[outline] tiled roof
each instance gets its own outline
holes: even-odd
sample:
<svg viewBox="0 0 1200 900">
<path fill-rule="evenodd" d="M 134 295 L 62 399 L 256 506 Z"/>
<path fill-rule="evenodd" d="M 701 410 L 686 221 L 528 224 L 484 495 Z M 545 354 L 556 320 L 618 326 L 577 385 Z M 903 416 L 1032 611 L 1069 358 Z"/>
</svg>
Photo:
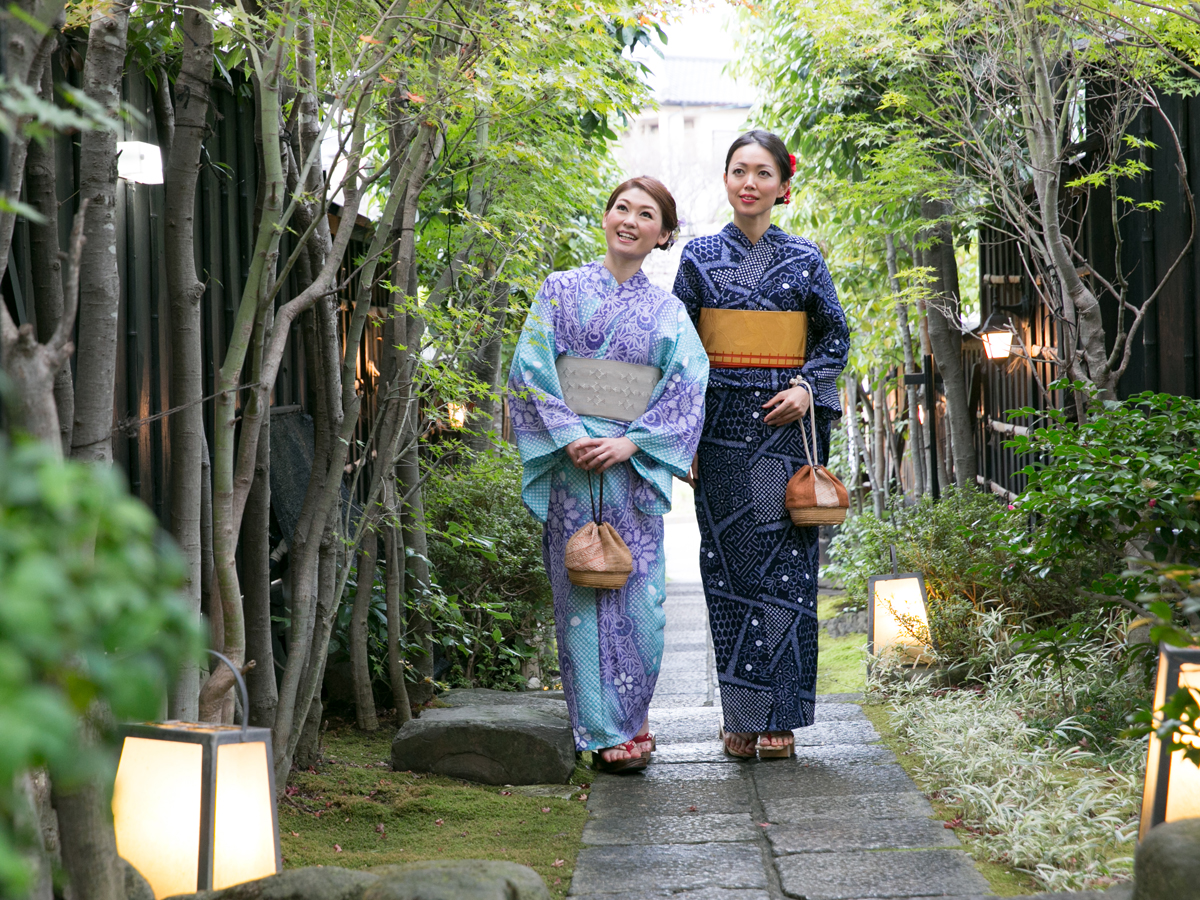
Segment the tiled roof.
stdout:
<svg viewBox="0 0 1200 900">
<path fill-rule="evenodd" d="M 664 60 L 656 58 L 651 64 L 656 74 L 655 94 L 660 104 L 683 105 L 712 105 L 750 107 L 754 96 L 752 88 L 738 83 L 725 70 L 730 60 L 715 58 L 687 57 L 668 57 Z"/>
</svg>

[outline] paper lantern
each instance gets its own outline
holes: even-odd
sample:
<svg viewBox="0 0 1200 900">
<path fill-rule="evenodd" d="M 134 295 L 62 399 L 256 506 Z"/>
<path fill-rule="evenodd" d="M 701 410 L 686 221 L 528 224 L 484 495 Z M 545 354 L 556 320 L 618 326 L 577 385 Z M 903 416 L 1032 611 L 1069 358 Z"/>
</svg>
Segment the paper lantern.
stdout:
<svg viewBox="0 0 1200 900">
<path fill-rule="evenodd" d="M 118 177 L 128 181 L 146 184 L 164 184 L 161 150 L 157 145 L 139 141 L 122 141 L 117 143 L 118 159 Z"/>
<path fill-rule="evenodd" d="M 175 721 L 127 725 L 115 782 L 112 803 L 117 852 L 147 879 L 157 900 L 172 895 L 227 887 L 275 874 L 282 870 L 270 729 Z M 248 709 L 248 698 L 242 674 L 220 655 L 209 650 L 233 668 L 243 699 L 242 710 Z"/>
<path fill-rule="evenodd" d="M 1185 757 L 1182 749 L 1169 754 L 1165 744 L 1152 731 L 1149 742 L 1139 833 L 1140 841 L 1154 825 L 1181 819 L 1200 817 L 1200 768 Z M 1182 648 L 1161 644 L 1153 709 L 1158 710 L 1181 688 L 1190 688 L 1200 693 L 1200 647 Z M 1161 713 L 1156 712 L 1154 718 L 1156 727 L 1162 722 Z M 1194 738 L 1185 737 L 1183 742 L 1194 742 Z"/>
<path fill-rule="evenodd" d="M 930 638 L 929 621 L 923 577 L 921 573 L 894 573 L 890 575 L 873 576 L 869 579 L 868 590 L 870 601 L 868 616 L 868 653 L 877 658 L 889 657 L 897 661 L 913 664 L 933 662 L 928 652 Z"/>
</svg>

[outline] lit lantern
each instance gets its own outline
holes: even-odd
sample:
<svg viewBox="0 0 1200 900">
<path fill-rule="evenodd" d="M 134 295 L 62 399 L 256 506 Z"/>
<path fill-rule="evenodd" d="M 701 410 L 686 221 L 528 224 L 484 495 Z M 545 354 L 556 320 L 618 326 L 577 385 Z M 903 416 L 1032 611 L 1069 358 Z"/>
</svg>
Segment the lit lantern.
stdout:
<svg viewBox="0 0 1200 900">
<path fill-rule="evenodd" d="M 146 184 L 164 184 L 161 150 L 157 145 L 139 141 L 123 141 L 117 143 L 118 159 L 118 177 L 128 181 Z"/>
<path fill-rule="evenodd" d="M 982 332 L 981 336 L 987 358 L 993 360 L 1001 360 L 1006 359 L 1010 356 L 1013 337 L 1012 331 L 1006 328 L 996 328 Z"/>
<path fill-rule="evenodd" d="M 899 573 L 896 569 L 893 549 L 893 574 L 870 577 L 868 585 L 870 601 L 868 616 L 868 653 L 877 658 L 887 657 L 914 665 L 933 662 L 927 651 L 931 643 L 925 586 L 922 573 Z"/>
<path fill-rule="evenodd" d="M 467 414 L 467 410 L 465 406 L 451 401 L 448 405 L 448 413 L 449 423 L 452 428 L 461 429 L 465 427 Z"/>
<path fill-rule="evenodd" d="M 170 721 L 127 726 L 114 786 L 112 806 L 118 854 L 137 869 L 150 884 L 156 899 L 207 889 L 219 889 L 275 874 L 282 869 L 275 799 L 270 729 Z M 248 709 L 244 683 L 237 673 L 243 696 L 243 709 Z"/>
<path fill-rule="evenodd" d="M 1154 825 L 1181 819 L 1200 817 L 1200 768 L 1185 757 L 1182 749 L 1169 754 L 1166 746 L 1153 731 L 1150 735 L 1139 834 L 1140 841 Z M 1163 644 L 1160 651 L 1153 709 L 1157 711 L 1181 688 L 1189 688 L 1200 695 L 1200 647 L 1181 648 Z M 1155 711 L 1154 722 L 1156 727 L 1161 724 L 1162 714 Z M 1194 742 L 1194 738 L 1184 735 L 1183 742 Z"/>
</svg>

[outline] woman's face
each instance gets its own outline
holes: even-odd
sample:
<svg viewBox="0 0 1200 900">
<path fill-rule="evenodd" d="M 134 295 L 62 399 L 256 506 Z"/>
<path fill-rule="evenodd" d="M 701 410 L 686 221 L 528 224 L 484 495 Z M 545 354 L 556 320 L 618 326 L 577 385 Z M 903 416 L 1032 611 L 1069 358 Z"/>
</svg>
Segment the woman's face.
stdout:
<svg viewBox="0 0 1200 900">
<path fill-rule="evenodd" d="M 776 200 L 786 194 L 788 183 L 782 180 L 778 165 L 770 152 L 759 144 L 751 143 L 736 149 L 731 158 L 724 179 L 729 203 L 737 213 L 753 217 L 769 212 Z"/>
<path fill-rule="evenodd" d="M 669 237 L 669 232 L 664 228 L 661 211 L 653 197 L 639 188 L 631 188 L 618 196 L 612 207 L 604 214 L 603 225 L 609 252 L 625 259 L 642 259 Z"/>
</svg>

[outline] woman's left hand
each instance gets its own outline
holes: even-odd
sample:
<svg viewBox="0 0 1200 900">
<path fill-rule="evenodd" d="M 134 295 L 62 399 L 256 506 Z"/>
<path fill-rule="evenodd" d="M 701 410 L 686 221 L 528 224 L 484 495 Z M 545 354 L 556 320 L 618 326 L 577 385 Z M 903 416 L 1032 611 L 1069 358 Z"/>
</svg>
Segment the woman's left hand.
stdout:
<svg viewBox="0 0 1200 900">
<path fill-rule="evenodd" d="M 587 470 L 602 472 L 616 463 L 620 463 L 628 460 L 637 452 L 638 448 L 636 444 L 627 438 L 623 437 L 593 439 L 592 445 L 581 453 L 575 463 L 577 467 Z"/>
<path fill-rule="evenodd" d="M 787 389 L 779 392 L 761 406 L 765 409 L 774 407 L 763 419 L 764 423 L 775 426 L 782 426 L 800 420 L 808 411 L 811 400 L 811 395 L 805 387 L 801 386 Z"/>
</svg>

